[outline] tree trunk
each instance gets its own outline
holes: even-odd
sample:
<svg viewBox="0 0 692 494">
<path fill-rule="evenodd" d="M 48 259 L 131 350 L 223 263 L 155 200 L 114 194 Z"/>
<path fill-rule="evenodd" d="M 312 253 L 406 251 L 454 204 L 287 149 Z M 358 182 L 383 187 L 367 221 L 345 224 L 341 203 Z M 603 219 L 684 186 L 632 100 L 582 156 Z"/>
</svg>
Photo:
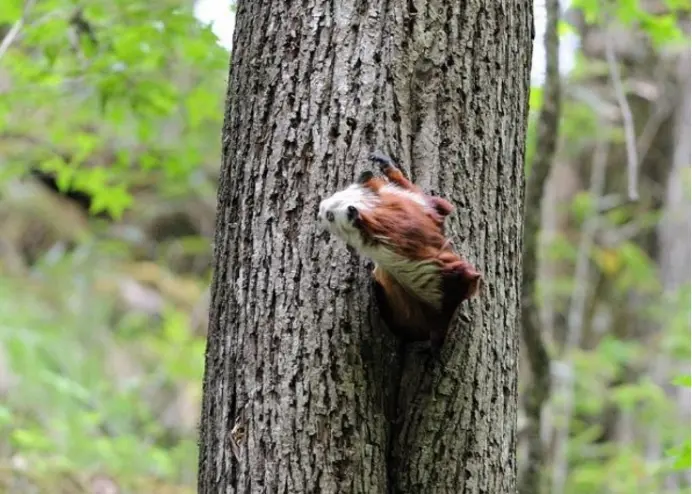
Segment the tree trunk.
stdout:
<svg viewBox="0 0 692 494">
<path fill-rule="evenodd" d="M 308 3 L 239 1 L 223 141 L 212 292 L 200 437 L 199 493 L 514 493 L 516 478 L 515 439 L 517 395 L 519 289 L 521 269 L 524 153 L 532 38 L 532 2 L 527 0 L 370 2 L 317 0 Z M 414 349 L 402 349 L 378 320 L 369 287 L 370 265 L 315 229 L 318 201 L 349 183 L 369 164 L 364 157 L 375 148 L 391 154 L 418 184 L 451 200 L 458 210 L 447 223 L 457 248 L 485 274 L 481 297 L 463 308 L 473 322 L 452 328 L 439 361 L 426 361 Z"/>
<path fill-rule="evenodd" d="M 690 112 L 691 101 L 690 52 L 689 48 L 681 54 L 678 76 L 679 92 L 672 159 L 672 167 L 667 181 L 662 220 L 658 227 L 658 261 L 660 279 L 665 295 L 675 300 L 677 291 L 689 286 L 690 280 L 689 274 L 692 263 L 690 252 L 691 244 L 691 220 L 688 191 L 692 151 L 690 145 L 690 131 L 692 126 Z M 689 360 L 671 359 L 669 355 L 655 355 L 652 367 L 652 380 L 666 390 L 676 405 L 681 424 L 689 425 L 691 412 L 689 387 L 671 386 L 670 379 L 679 375 L 689 374 L 690 370 Z M 649 457 L 653 462 L 664 456 L 664 448 L 658 430 L 649 432 L 647 451 Z M 677 492 L 681 486 L 690 486 L 689 470 L 665 477 L 665 485 L 669 492 Z M 672 304 L 671 314 L 676 314 L 676 307 Z"/>
</svg>

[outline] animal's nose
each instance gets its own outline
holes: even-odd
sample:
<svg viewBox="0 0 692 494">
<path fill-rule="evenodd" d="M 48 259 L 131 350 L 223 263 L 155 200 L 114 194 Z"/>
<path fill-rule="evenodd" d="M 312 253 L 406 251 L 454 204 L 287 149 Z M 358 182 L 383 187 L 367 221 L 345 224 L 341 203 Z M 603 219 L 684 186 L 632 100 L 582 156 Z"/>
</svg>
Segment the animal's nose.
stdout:
<svg viewBox="0 0 692 494">
<path fill-rule="evenodd" d="M 334 213 L 331 211 L 327 211 L 326 213 L 326 217 L 327 221 L 332 222 L 334 221 Z"/>
</svg>

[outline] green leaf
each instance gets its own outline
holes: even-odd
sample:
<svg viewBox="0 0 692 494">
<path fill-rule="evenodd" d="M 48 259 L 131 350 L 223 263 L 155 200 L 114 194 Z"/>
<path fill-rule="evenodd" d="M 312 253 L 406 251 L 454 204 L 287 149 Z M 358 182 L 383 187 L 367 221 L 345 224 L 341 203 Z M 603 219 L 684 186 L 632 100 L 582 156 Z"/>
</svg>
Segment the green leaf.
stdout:
<svg viewBox="0 0 692 494">
<path fill-rule="evenodd" d="M 209 92 L 204 86 L 200 85 L 191 91 L 185 103 L 188 114 L 187 124 L 196 128 L 202 121 L 215 119 L 224 110 L 219 106 L 220 101 L 214 94 Z M 533 97 L 533 90 L 531 94 Z"/>
<path fill-rule="evenodd" d="M 567 22 L 563 19 L 558 20 L 558 36 L 563 37 L 568 35 L 572 35 L 577 34 L 577 32 L 574 26 Z"/>
<path fill-rule="evenodd" d="M 585 21 L 589 24 L 595 24 L 599 22 L 601 14 L 602 8 L 602 3 L 598 0 L 572 0 L 572 6 L 581 10 L 584 16 Z"/>
<path fill-rule="evenodd" d="M 0 427 L 4 427 L 11 424 L 13 420 L 13 414 L 11 410 L 7 406 L 0 405 Z"/>
<path fill-rule="evenodd" d="M 621 277 L 618 281 L 618 286 L 623 290 L 630 290 L 633 286 L 651 291 L 657 291 L 659 286 L 659 281 L 656 272 L 656 268 L 654 263 L 643 249 L 632 242 L 624 242 L 618 250 L 619 258 L 623 263 L 625 269 Z"/>
<path fill-rule="evenodd" d="M 691 387 L 692 385 L 692 378 L 689 374 L 687 375 L 679 375 L 675 377 L 671 380 L 671 384 L 675 385 L 676 386 L 687 387 Z"/>
<path fill-rule="evenodd" d="M 106 189 L 100 190 L 93 196 L 93 200 L 91 204 L 90 212 L 95 214 L 102 212 L 107 212 L 116 219 L 120 219 L 125 210 L 132 205 L 133 197 L 128 193 L 125 185 L 121 184 L 116 186 L 112 186 Z"/>
<path fill-rule="evenodd" d="M 691 454 L 692 446 L 691 442 L 689 439 L 680 446 L 672 448 L 666 451 L 666 455 L 674 459 L 673 468 L 675 470 L 688 470 L 692 464 L 692 452 Z"/>
<path fill-rule="evenodd" d="M 639 0 L 618 0 L 616 12 L 617 18 L 626 25 L 634 23 L 642 18 L 645 13 L 641 8 L 639 4 Z"/>
<path fill-rule="evenodd" d="M 678 18 L 672 14 L 667 15 L 647 16 L 641 19 L 642 27 L 657 48 L 660 48 L 668 44 L 672 44 L 682 42 L 685 38 L 682 32 L 678 26 Z"/>
<path fill-rule="evenodd" d="M 671 10 L 675 10 L 685 12 L 690 12 L 690 0 L 664 0 L 664 3 L 667 8 Z"/>
<path fill-rule="evenodd" d="M 23 2 L 19 0 L 3 0 L 3 4 L 0 10 L 0 24 L 12 24 L 19 20 L 22 16 L 23 10 Z"/>
<path fill-rule="evenodd" d="M 595 207 L 596 205 L 594 199 L 588 191 L 582 191 L 574 195 L 572 206 L 572 211 L 574 215 L 579 222 L 582 222 L 592 216 L 595 211 Z"/>
<path fill-rule="evenodd" d="M 543 93 L 543 88 L 539 86 L 532 86 L 530 90 L 529 103 L 530 111 L 535 111 L 539 110 L 542 105 Z"/>
<path fill-rule="evenodd" d="M 17 447 L 31 451 L 49 451 L 53 443 L 38 430 L 24 429 L 16 429 L 11 434 L 11 440 Z"/>
<path fill-rule="evenodd" d="M 56 180 L 56 184 L 60 192 L 66 192 L 70 190 L 72 182 L 76 172 L 76 170 L 67 166 L 58 170 L 57 169 Z"/>
</svg>

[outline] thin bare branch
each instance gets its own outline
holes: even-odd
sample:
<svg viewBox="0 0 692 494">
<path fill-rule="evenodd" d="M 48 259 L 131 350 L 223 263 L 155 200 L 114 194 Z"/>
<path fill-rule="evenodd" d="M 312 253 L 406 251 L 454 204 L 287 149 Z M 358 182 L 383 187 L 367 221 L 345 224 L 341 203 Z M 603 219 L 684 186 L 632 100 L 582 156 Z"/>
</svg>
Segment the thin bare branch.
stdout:
<svg viewBox="0 0 692 494">
<path fill-rule="evenodd" d="M 23 17 L 14 23 L 12 27 L 5 36 L 0 44 L 0 58 L 2 58 L 9 48 L 9 47 L 15 39 L 23 25 Z"/>
<path fill-rule="evenodd" d="M 522 299 L 522 334 L 533 378 L 525 400 L 528 440 L 528 457 L 525 469 L 520 477 L 519 490 L 520 494 L 537 494 L 541 492 L 541 475 L 544 469 L 545 450 L 541 434 L 541 415 L 550 390 L 550 360 L 543 337 L 538 308 L 535 299 L 538 264 L 538 241 L 541 224 L 543 191 L 555 156 L 558 140 L 561 103 L 561 85 L 559 69 L 559 47 L 558 24 L 560 16 L 559 0 L 546 0 L 547 21 L 544 42 L 546 57 L 546 73 L 543 91 L 543 102 L 538 120 L 536 154 L 530 170 L 526 190 L 524 217 Z"/>
<path fill-rule="evenodd" d="M 13 25 L 5 36 L 0 44 L 0 60 L 4 56 L 7 51 L 18 35 L 25 22 L 27 15 L 29 11 L 32 7 L 36 0 L 27 0 L 24 6 L 22 15 Z"/>
<path fill-rule="evenodd" d="M 615 56 L 613 35 L 610 31 L 605 40 L 605 54 L 609 69 L 610 77 L 623 120 L 627 157 L 628 185 L 628 196 L 631 201 L 635 201 L 639 199 L 638 190 L 638 173 L 639 163 L 637 155 L 637 142 L 634 125 L 633 117 L 627 99 L 620 75 L 618 62 Z"/>
</svg>

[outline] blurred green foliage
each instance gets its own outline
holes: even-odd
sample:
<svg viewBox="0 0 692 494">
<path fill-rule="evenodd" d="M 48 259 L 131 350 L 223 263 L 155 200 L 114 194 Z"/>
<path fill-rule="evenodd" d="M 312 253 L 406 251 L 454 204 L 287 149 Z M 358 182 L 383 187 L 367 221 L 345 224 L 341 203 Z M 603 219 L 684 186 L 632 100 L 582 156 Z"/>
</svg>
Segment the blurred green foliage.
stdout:
<svg viewBox="0 0 692 494">
<path fill-rule="evenodd" d="M 124 0 L 43 0 L 39 1 L 5 0 L 0 11 L 0 44 L 15 26 L 20 26 L 7 51 L 0 56 L 0 228 L 9 233 L 8 222 L 29 168 L 54 174 L 62 191 L 80 191 L 91 195 L 91 214 L 107 213 L 116 224 L 91 219 L 87 235 L 72 241 L 51 240 L 38 258 L 16 273 L 7 257 L 0 259 L 0 492 L 92 492 L 88 482 L 96 475 L 108 475 L 125 492 L 192 492 L 196 476 L 196 420 L 203 368 L 204 335 L 193 331 L 190 314 L 208 282 L 208 264 L 186 284 L 175 273 L 143 275 L 146 268 L 136 260 L 161 260 L 141 243 L 143 217 L 154 216 L 151 204 L 179 204 L 196 198 L 214 202 L 220 150 L 220 134 L 229 57 L 213 33 L 194 16 L 193 2 Z M 139 277 L 141 287 L 163 295 L 162 307 L 153 314 L 124 304 L 122 293 L 128 290 L 138 303 L 150 296 L 129 288 Z M 58 223 L 64 211 L 49 207 L 26 217 L 22 240 L 40 242 L 30 224 Z M 200 244 L 188 236 L 167 247 L 198 255 Z M 181 399 L 188 407 L 185 427 L 164 415 L 180 408 Z M 202 238 L 202 254 L 209 256 L 210 241 Z"/>
<path fill-rule="evenodd" d="M 110 475 L 125 492 L 192 492 L 196 471 L 196 417 L 203 367 L 204 333 L 195 329 L 194 310 L 206 311 L 203 289 L 208 283 L 209 238 L 195 233 L 167 236 L 142 226 L 163 209 L 191 209 L 196 200 L 214 198 L 229 56 L 209 29 L 194 18 L 193 2 L 125 0 L 42 0 L 38 1 L 4 0 L 0 13 L 0 41 L 21 20 L 18 34 L 0 60 L 0 230 L 25 232 L 11 239 L 39 242 L 35 223 L 81 225 L 50 206 L 31 208 L 20 227 L 7 221 L 24 189 L 18 185 L 30 167 L 55 174 L 60 189 L 86 192 L 92 197 L 91 214 L 105 212 L 117 221 L 110 223 L 91 218 L 81 235 L 51 238 L 21 270 L 14 269 L 3 243 L 0 250 L 0 492 L 56 492 L 55 482 L 69 478 L 74 488 L 63 492 L 89 492 L 88 481 L 95 474 Z M 567 490 L 570 494 L 658 492 L 662 474 L 690 467 L 689 426 L 675 417 L 675 402 L 645 374 L 629 380 L 622 379 L 632 367 L 640 367 L 655 354 L 689 360 L 690 286 L 664 298 L 652 296 L 630 317 L 657 325 L 661 337 L 653 342 L 619 337 L 617 323 L 591 346 L 574 350 L 575 414 L 570 423 Z M 609 288 L 609 303 L 622 304 L 631 291 L 652 295 L 660 292 L 656 264 L 633 239 L 595 248 L 589 253 L 593 268 Z M 609 4 L 616 19 L 643 28 L 656 48 L 685 41 L 673 14 L 648 14 L 638 0 L 605 3 L 592 0 L 574 0 L 590 23 L 603 23 Z M 648 462 L 642 443 L 623 447 L 603 439 L 602 413 L 610 407 L 628 415 L 661 438 L 666 461 Z M 561 153 L 569 159 L 588 149 L 604 130 L 592 108 L 567 98 L 563 105 Z M 571 268 L 564 274 L 539 285 L 539 304 L 550 293 L 558 313 L 566 314 L 575 283 Z M 581 191 L 566 207 L 575 230 L 598 213 L 591 195 Z M 573 236 L 554 236 L 546 255 L 572 268 L 579 252 Z M 541 88 L 531 89 L 531 124 L 527 146 L 527 167 L 534 156 L 534 121 L 542 102 Z M 615 229 L 631 220 L 631 212 L 623 206 L 598 217 L 603 229 Z M 572 80 L 607 71 L 604 66 L 579 59 Z M 123 301 L 123 291 L 139 301 L 159 300 L 143 286 L 162 299 L 153 311 Z M 660 218 L 657 210 L 638 217 L 644 228 L 653 228 Z M 690 387 L 690 373 L 670 376 L 671 386 Z M 194 257 L 202 269 L 182 268 L 171 259 Z M 689 11 L 689 1 L 669 0 L 665 4 L 676 10 Z"/>
<path fill-rule="evenodd" d="M 568 426 L 564 494 L 607 493 L 690 493 L 689 483 L 675 490 L 667 482 L 674 471 L 687 478 L 691 467 L 689 418 L 681 414 L 677 388 L 689 388 L 691 295 L 689 282 L 673 292 L 663 292 L 656 259 L 651 258 L 640 240 L 654 233 L 661 220 L 661 210 L 624 203 L 599 213 L 599 200 L 587 191 L 594 144 L 607 138 L 612 150 L 623 145 L 622 131 L 603 118 L 603 109 L 574 96 L 573 88 L 594 80 L 609 81 L 608 66 L 604 60 L 588 59 L 579 53 L 574 68 L 564 82 L 558 163 L 570 163 L 583 182 L 569 203 L 559 205 L 556 215 L 568 218 L 545 244 L 545 259 L 559 267 L 557 276 L 542 279 L 537 288 L 536 302 L 557 314 L 558 321 L 548 344 L 551 355 L 559 365 L 553 392 L 544 418 L 554 430 Z M 670 11 L 651 13 L 640 0 L 615 1 L 573 0 L 569 6 L 581 9 L 587 24 L 600 29 L 615 21 L 644 33 L 653 49 L 663 51 L 689 46 L 689 37 L 682 32 L 680 18 L 690 15 L 689 0 L 671 0 L 663 3 Z M 564 335 L 579 280 L 575 280 L 575 266 L 581 254 L 579 243 L 586 222 L 596 221 L 597 238 L 588 253 L 590 270 L 579 347 L 565 348 Z M 543 100 L 542 87 L 532 87 L 526 165 L 529 171 L 535 152 L 536 122 Z M 544 479 L 547 492 L 553 493 L 551 480 L 559 466 L 554 455 L 559 441 L 554 434 L 547 442 L 548 458 Z M 598 241 L 609 234 L 635 227 L 639 234 L 608 242 Z M 566 383 L 574 383 L 573 409 L 567 419 L 563 413 L 567 398 Z M 610 168 L 607 183 L 612 186 L 614 175 L 625 176 L 625 162 L 615 171 Z M 559 28 L 560 35 L 573 34 L 575 29 L 563 21 Z M 655 359 L 662 362 L 663 384 L 656 375 Z M 595 83 L 596 101 L 602 101 L 602 88 Z M 652 334 L 641 335 L 641 326 L 656 329 Z M 631 296 L 637 296 L 641 302 L 632 309 Z M 689 181 L 689 168 L 685 169 L 684 180 Z M 635 429 L 634 437 L 621 437 Z"/>
<path fill-rule="evenodd" d="M 590 24 L 595 24 L 603 22 L 610 18 L 614 18 L 626 25 L 636 25 L 648 35 L 656 48 L 660 48 L 667 44 L 684 42 L 685 38 L 679 25 L 678 18 L 678 13 L 690 11 L 690 1 L 682 0 L 666 0 L 662 2 L 668 11 L 664 13 L 653 13 L 647 10 L 645 3 L 640 0 L 620 0 L 605 2 L 598 0 L 571 0 L 571 6 L 580 9 L 583 13 L 586 21 Z"/>
<path fill-rule="evenodd" d="M 193 16 L 193 3 L 182 4 L 176 0 L 158 0 L 154 3 L 128 0 L 79 2 L 66 0 L 43 0 L 28 5 L 18 43 L 2 59 L 2 67 L 10 81 L 10 90 L 0 98 L 0 139 L 21 141 L 17 152 L 6 158 L 15 173 L 22 173 L 28 163 L 57 174 L 60 188 L 84 191 L 93 196 L 93 212 L 106 211 L 117 218 L 132 204 L 131 187 L 155 180 L 162 193 L 185 194 L 190 186 L 195 186 L 201 163 L 218 154 L 225 78 L 228 66 L 228 53 L 217 44 L 215 35 Z M 23 0 L 6 0 L 1 21 L 13 24 L 22 16 Z M 87 164 L 101 154 L 109 166 L 94 167 Z"/>
</svg>

